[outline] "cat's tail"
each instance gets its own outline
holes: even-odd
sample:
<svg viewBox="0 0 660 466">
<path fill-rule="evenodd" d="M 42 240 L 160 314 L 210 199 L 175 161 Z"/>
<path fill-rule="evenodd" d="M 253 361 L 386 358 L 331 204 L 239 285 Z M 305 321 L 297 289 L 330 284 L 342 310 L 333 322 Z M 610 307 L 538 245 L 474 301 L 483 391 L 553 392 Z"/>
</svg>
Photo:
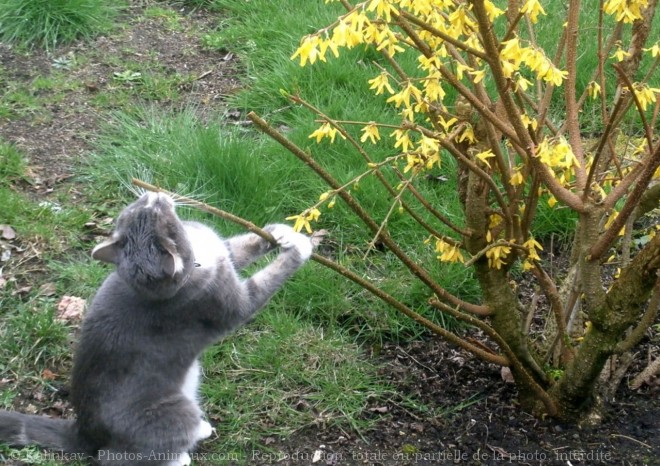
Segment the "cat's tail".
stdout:
<svg viewBox="0 0 660 466">
<path fill-rule="evenodd" d="M 0 442 L 13 446 L 37 445 L 45 448 L 67 452 L 73 452 L 77 449 L 77 438 L 74 421 L 34 415 L 30 415 L 0 410 Z"/>
</svg>

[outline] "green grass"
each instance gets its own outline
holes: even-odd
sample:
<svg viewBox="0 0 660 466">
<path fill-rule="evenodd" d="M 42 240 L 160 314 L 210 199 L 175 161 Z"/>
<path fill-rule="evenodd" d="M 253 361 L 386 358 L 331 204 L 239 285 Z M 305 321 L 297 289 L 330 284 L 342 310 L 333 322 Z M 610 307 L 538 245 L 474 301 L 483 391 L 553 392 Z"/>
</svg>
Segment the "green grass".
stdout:
<svg viewBox="0 0 660 466">
<path fill-rule="evenodd" d="M 352 429 L 359 432 L 369 426 L 369 422 L 361 420 L 361 413 L 370 398 L 382 399 L 390 391 L 379 378 L 375 367 L 365 360 L 361 349 L 345 331 L 315 326 L 301 318 L 293 317 L 290 312 L 272 309 L 263 314 L 257 323 L 244 329 L 223 343 L 206 352 L 203 361 L 207 380 L 202 389 L 207 411 L 211 418 L 219 421 L 217 427 L 220 440 L 211 447 L 219 452 L 244 444 L 247 425 L 254 446 L 260 445 L 267 436 L 285 438 L 295 431 L 310 425 L 345 426 L 348 421 Z"/>
<path fill-rule="evenodd" d="M 89 38 L 110 29 L 121 3 L 113 2 L 106 0 L 4 0 L 0 4 L 0 39 L 31 48 L 35 46 L 41 46 L 50 49 L 62 44 L 68 43 L 80 38 Z"/>
</svg>

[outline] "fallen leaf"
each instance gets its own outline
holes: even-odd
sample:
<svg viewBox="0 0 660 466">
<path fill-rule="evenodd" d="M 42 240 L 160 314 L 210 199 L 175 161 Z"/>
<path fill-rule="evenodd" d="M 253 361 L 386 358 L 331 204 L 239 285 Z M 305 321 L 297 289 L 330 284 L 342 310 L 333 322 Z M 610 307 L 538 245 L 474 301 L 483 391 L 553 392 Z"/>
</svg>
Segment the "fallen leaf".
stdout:
<svg viewBox="0 0 660 466">
<path fill-rule="evenodd" d="M 32 287 L 30 286 L 26 286 L 18 288 L 12 292 L 12 296 L 21 295 L 25 295 L 29 293 L 32 289 Z"/>
<path fill-rule="evenodd" d="M 73 322 L 73 323 L 81 321 L 84 311 L 86 303 L 86 300 L 82 298 L 73 296 L 63 296 L 57 306 L 57 319 L 66 322 Z"/>
<path fill-rule="evenodd" d="M 372 412 L 383 414 L 389 412 L 389 407 L 385 406 L 381 406 L 383 407 L 377 407 L 369 408 L 369 411 Z"/>
<path fill-rule="evenodd" d="M 2 238 L 8 240 L 12 240 L 16 238 L 16 233 L 14 229 L 10 226 L 5 224 L 1 224 L 3 225 L 0 225 L 0 233 Z"/>
<path fill-rule="evenodd" d="M 1 253 L 0 254 L 0 260 L 1 262 L 5 262 L 9 260 L 11 256 L 11 252 L 10 249 L 5 249 L 3 248 Z"/>
<path fill-rule="evenodd" d="M 420 433 L 424 432 L 425 428 L 423 424 L 416 422 L 414 422 L 410 424 L 410 428 L 415 431 L 419 433 Z"/>
<path fill-rule="evenodd" d="M 502 367 L 501 370 L 501 376 L 503 381 L 511 384 L 515 383 L 515 381 L 510 368 L 508 367 Z"/>
<path fill-rule="evenodd" d="M 40 286 L 38 293 L 40 296 L 44 296 L 48 297 L 52 296 L 56 294 L 56 287 L 55 283 L 49 282 L 47 282 Z"/>
<path fill-rule="evenodd" d="M 42 379 L 47 381 L 51 381 L 55 380 L 58 376 L 59 375 L 46 368 L 42 371 L 41 377 Z"/>
</svg>

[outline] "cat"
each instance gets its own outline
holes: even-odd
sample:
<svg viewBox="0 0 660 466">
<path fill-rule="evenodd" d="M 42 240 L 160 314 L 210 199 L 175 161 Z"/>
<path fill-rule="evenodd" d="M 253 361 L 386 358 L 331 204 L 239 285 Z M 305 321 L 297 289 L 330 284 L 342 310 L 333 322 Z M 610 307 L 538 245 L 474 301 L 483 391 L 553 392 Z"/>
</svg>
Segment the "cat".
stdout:
<svg viewBox="0 0 660 466">
<path fill-rule="evenodd" d="M 313 247 L 310 238 L 281 223 L 264 227 L 277 241 L 280 251 L 274 260 L 246 280 L 238 272 L 276 247 L 252 232 L 224 240 L 204 224 L 180 220 L 176 213 L 174 200 L 168 194 L 147 192 L 122 211 L 110 238 L 93 249 L 92 258 L 117 266 L 97 292 L 85 315 L 72 369 L 70 393 L 76 419 L 68 420 L 0 411 L 0 442 L 16 446 L 33 444 L 66 452 L 82 452 L 101 465 L 153 465 L 184 466 L 191 463 L 189 453 L 199 441 L 212 436 L 213 430 L 200 409 L 197 394 L 200 372 L 198 359 L 203 350 L 251 320 L 288 278 L 310 258 Z"/>
</svg>

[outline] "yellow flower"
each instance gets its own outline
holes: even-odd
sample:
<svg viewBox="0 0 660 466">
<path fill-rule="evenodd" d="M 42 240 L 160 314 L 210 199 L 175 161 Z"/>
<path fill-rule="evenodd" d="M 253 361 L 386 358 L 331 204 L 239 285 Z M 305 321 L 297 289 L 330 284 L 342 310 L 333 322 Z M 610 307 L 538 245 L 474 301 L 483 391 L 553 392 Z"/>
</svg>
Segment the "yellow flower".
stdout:
<svg viewBox="0 0 660 466">
<path fill-rule="evenodd" d="M 591 81 L 587 87 L 588 93 L 592 99 L 595 99 L 600 95 L 601 91 L 601 87 L 597 82 L 593 81 Z"/>
<path fill-rule="evenodd" d="M 469 72 L 473 70 L 470 66 L 466 65 L 459 62 L 460 63 L 456 63 L 456 75 L 459 80 L 463 79 L 464 72 Z"/>
<path fill-rule="evenodd" d="M 541 244 L 537 242 L 534 238 L 530 237 L 523 245 L 527 249 L 528 253 L 528 259 L 537 261 L 541 259 L 536 250 L 544 250 Z"/>
<path fill-rule="evenodd" d="M 447 121 L 441 116 L 438 117 L 438 122 L 443 128 L 446 134 L 446 132 L 448 132 L 451 127 L 458 121 L 457 118 L 453 117 L 451 118 Z"/>
<path fill-rule="evenodd" d="M 574 166 L 578 166 L 578 162 L 573 152 L 571 147 L 563 137 L 549 138 L 546 136 L 540 144 L 536 148 L 535 156 L 539 158 L 544 164 L 551 168 L 566 169 L 570 168 Z"/>
<path fill-rule="evenodd" d="M 656 93 L 660 93 L 660 88 L 650 88 L 647 84 L 643 83 L 634 83 L 633 88 L 634 92 L 642 108 L 645 112 L 649 103 L 656 103 Z"/>
<path fill-rule="evenodd" d="M 451 262 L 455 263 L 457 262 L 464 263 L 465 261 L 461 251 L 457 245 L 452 245 L 446 242 L 441 239 L 436 239 L 435 251 L 440 254 L 437 257 L 440 261 L 445 262 Z"/>
<path fill-rule="evenodd" d="M 493 21 L 498 17 L 505 13 L 504 12 L 503 10 L 495 6 L 494 3 L 489 0 L 485 0 L 484 5 L 490 21 Z"/>
<path fill-rule="evenodd" d="M 380 136 L 378 128 L 375 123 L 371 122 L 366 126 L 362 128 L 363 135 L 361 136 L 360 141 L 365 142 L 368 138 L 374 145 L 378 139 L 380 141 Z"/>
<path fill-rule="evenodd" d="M 384 92 L 385 88 L 390 94 L 394 94 L 394 90 L 389 83 L 388 74 L 384 72 L 378 76 L 368 81 L 371 85 L 370 88 L 371 90 L 376 89 L 376 95 L 379 95 Z"/>
<path fill-rule="evenodd" d="M 333 143 L 337 134 L 338 134 L 338 130 L 329 123 L 327 122 L 320 127 L 307 137 L 310 138 L 316 138 L 316 142 L 319 143 L 325 137 L 330 138 L 330 142 Z M 345 136 L 339 133 L 340 137 L 341 137 L 345 140 Z"/>
<path fill-rule="evenodd" d="M 398 14 L 397 9 L 393 6 L 389 0 L 371 0 L 367 9 L 369 11 L 376 11 L 377 16 L 384 19 L 390 23 L 392 14 Z"/>
<path fill-rule="evenodd" d="M 412 170 L 414 174 L 415 173 L 421 170 L 424 166 L 424 159 L 417 153 L 410 153 L 406 155 L 407 164 L 404 168 L 404 174 Z"/>
<path fill-rule="evenodd" d="M 642 19 L 642 9 L 648 6 L 648 0 L 607 0 L 603 6 L 603 11 L 607 14 L 615 16 L 617 21 L 625 23 L 631 23 L 638 19 Z"/>
<path fill-rule="evenodd" d="M 531 82 L 525 78 L 519 73 L 517 73 L 515 77 L 515 86 L 516 90 L 520 89 L 524 92 L 525 91 L 532 85 L 532 82 Z"/>
<path fill-rule="evenodd" d="M 660 42 L 656 42 L 652 47 L 648 48 L 646 48 L 642 49 L 647 52 L 650 52 L 652 57 L 655 58 L 660 57 Z"/>
<path fill-rule="evenodd" d="M 402 152 L 407 152 L 412 145 L 412 141 L 410 139 L 409 130 L 404 130 L 399 128 L 394 131 L 389 135 L 396 138 L 396 142 L 394 147 L 397 148 L 401 147 Z"/>
<path fill-rule="evenodd" d="M 497 269 L 501 269 L 502 265 L 506 265 L 505 259 L 509 254 L 511 250 L 511 247 L 506 245 L 500 245 L 489 248 L 486 252 L 486 256 L 488 259 L 489 267 Z"/>
<path fill-rule="evenodd" d="M 514 168 L 513 173 L 510 178 L 510 183 L 512 186 L 516 186 L 520 185 L 524 183 L 524 178 L 521 173 L 519 167 L 515 167 L 517 168 Z"/>
<path fill-rule="evenodd" d="M 440 80 L 435 76 L 425 80 L 424 84 L 425 94 L 427 99 L 432 102 L 438 101 L 442 101 L 446 94 L 444 90 L 441 85 Z"/>
<path fill-rule="evenodd" d="M 332 42 L 338 46 L 344 46 L 351 48 L 363 42 L 363 37 L 354 28 L 350 26 L 344 21 L 340 20 L 338 25 L 333 29 Z"/>
<path fill-rule="evenodd" d="M 398 45 L 399 41 L 398 37 L 388 28 L 384 28 L 378 35 L 377 41 L 378 45 L 376 49 L 379 51 L 385 49 L 390 56 L 394 56 L 398 52 L 403 52 L 405 49 Z"/>
<path fill-rule="evenodd" d="M 485 70 L 481 70 L 470 71 L 469 73 L 472 77 L 473 75 L 473 81 L 476 85 L 477 84 L 483 80 L 485 76 Z"/>
<path fill-rule="evenodd" d="M 630 56 L 630 53 L 624 50 L 621 46 L 621 44 L 617 44 L 617 49 L 614 53 L 610 58 L 615 58 L 617 61 L 622 62 L 622 61 Z"/>
<path fill-rule="evenodd" d="M 449 33 L 457 36 L 462 35 L 469 35 L 473 31 L 477 29 L 476 23 L 472 20 L 468 14 L 469 8 L 462 4 L 450 14 L 448 18 L 453 30 Z"/>
<path fill-rule="evenodd" d="M 527 0 L 521 9 L 521 14 L 528 14 L 530 19 L 533 24 L 537 23 L 539 14 L 545 15 L 546 13 L 538 0 Z"/>
<path fill-rule="evenodd" d="M 538 121 L 534 118 L 529 117 L 526 113 L 522 113 L 521 116 L 521 120 L 524 125 L 529 128 L 530 127 L 534 130 L 536 130 L 538 126 Z"/>
<path fill-rule="evenodd" d="M 309 209 L 298 215 L 291 216 L 286 218 L 286 220 L 294 220 L 295 222 L 293 227 L 296 232 L 300 232 L 304 227 L 308 234 L 312 233 L 310 221 L 317 221 L 321 214 L 319 210 L 315 208 L 312 209 Z"/>
<path fill-rule="evenodd" d="M 459 137 L 458 140 L 459 143 L 465 141 L 463 140 L 467 140 L 471 143 L 475 143 L 477 141 L 475 135 L 474 136 L 474 131 L 471 125 L 467 125 L 465 129 Z"/>
<path fill-rule="evenodd" d="M 322 40 L 316 35 L 310 35 L 304 37 L 300 46 L 291 57 L 292 60 L 296 58 L 296 57 L 300 57 L 300 66 L 302 67 L 306 65 L 307 61 L 311 64 L 313 64 L 319 56 L 319 50 L 318 48 Z"/>
<path fill-rule="evenodd" d="M 488 160 L 488 159 L 493 157 L 496 155 L 492 152 L 493 151 L 489 149 L 478 153 L 474 156 L 477 158 L 486 165 L 490 168 L 492 168 Z"/>
</svg>

